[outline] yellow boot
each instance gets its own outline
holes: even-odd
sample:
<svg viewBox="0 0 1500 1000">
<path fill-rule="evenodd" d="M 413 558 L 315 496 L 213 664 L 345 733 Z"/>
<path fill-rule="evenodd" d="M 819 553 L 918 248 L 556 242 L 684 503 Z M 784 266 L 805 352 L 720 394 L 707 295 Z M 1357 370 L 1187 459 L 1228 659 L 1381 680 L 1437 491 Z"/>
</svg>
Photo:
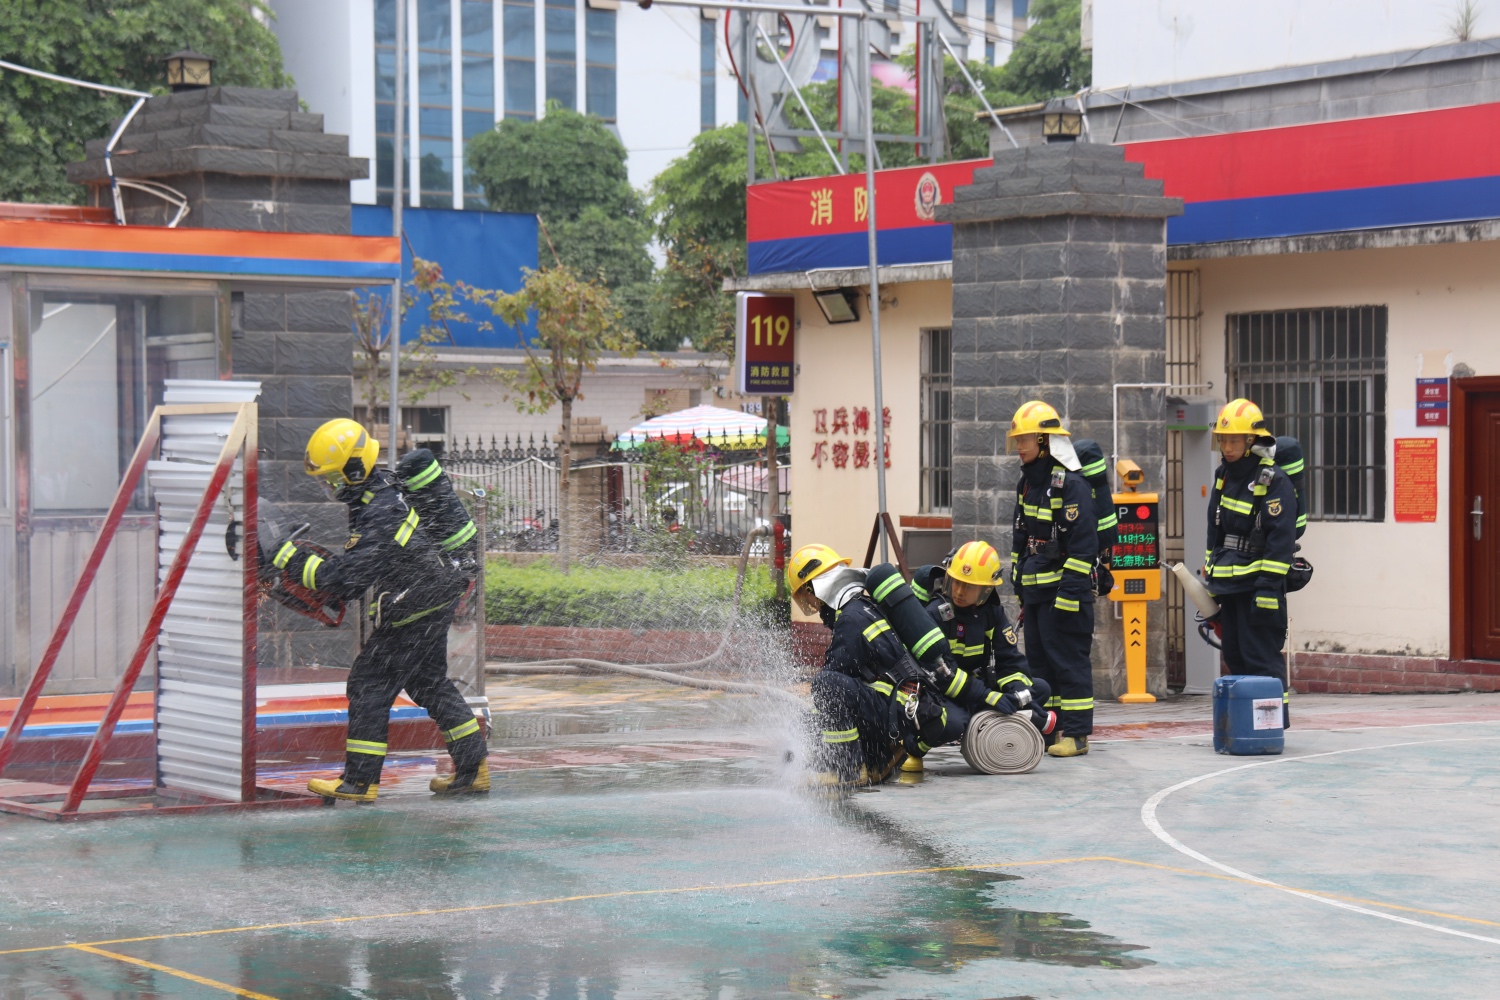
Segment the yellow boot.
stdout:
<svg viewBox="0 0 1500 1000">
<path fill-rule="evenodd" d="M 311 779 L 307 786 L 309 790 L 327 799 L 339 799 L 357 802 L 370 803 L 376 801 L 378 790 L 378 783 L 358 784 L 347 781 L 341 777 L 333 779 Z"/>
<path fill-rule="evenodd" d="M 486 761 L 482 761 L 478 767 L 478 771 L 471 780 L 455 786 L 458 777 L 457 773 L 450 775 L 436 776 L 430 780 L 429 787 L 434 794 L 441 795 L 484 794 L 490 792 L 490 778 Z"/>
<path fill-rule="evenodd" d="M 923 758 L 912 755 L 908 755 L 902 763 L 900 769 L 903 774 L 918 774 L 923 773 L 924 769 Z"/>
<path fill-rule="evenodd" d="M 1088 740 L 1086 736 L 1062 736 L 1052 746 L 1047 749 L 1047 753 L 1051 756 L 1064 758 L 1085 755 L 1089 750 Z"/>
</svg>

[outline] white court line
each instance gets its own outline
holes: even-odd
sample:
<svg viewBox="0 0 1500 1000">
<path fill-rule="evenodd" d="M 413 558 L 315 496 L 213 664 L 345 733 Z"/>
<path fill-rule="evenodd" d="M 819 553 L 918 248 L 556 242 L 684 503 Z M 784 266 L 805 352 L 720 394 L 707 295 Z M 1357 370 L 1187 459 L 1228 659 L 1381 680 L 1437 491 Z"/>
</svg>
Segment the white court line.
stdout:
<svg viewBox="0 0 1500 1000">
<path fill-rule="evenodd" d="M 1500 724 L 1500 719 L 1492 720 L 1466 720 L 1454 722 L 1439 722 L 1408 724 L 1389 726 L 1375 725 L 1329 728 L 1319 728 L 1305 722 L 1298 727 L 1298 732 L 1352 732 L 1389 729 L 1393 730 L 1468 725 Z M 1207 732 L 1177 735 L 1164 737 L 1169 740 L 1184 739 L 1197 739 L 1213 736 L 1211 727 Z M 1097 742 L 1136 742 L 1122 738 L 1110 740 L 1102 740 Z"/>
<path fill-rule="evenodd" d="M 1292 888 L 1242 871 L 1219 862 L 1185 845 L 1166 831 L 1156 817 L 1157 807 L 1172 793 L 1203 781 L 1252 768 L 1360 752 L 1439 743 L 1496 740 L 1500 737 L 1470 737 L 1439 740 L 1415 741 L 1346 749 L 1293 757 L 1282 757 L 1245 764 L 1208 773 L 1181 782 L 1157 792 L 1144 803 L 1141 809 L 1141 821 L 1157 837 L 1175 850 L 1234 877 L 1271 887 L 1295 896 L 1342 909 L 1407 925 L 1482 942 L 1500 945 L 1500 938 L 1484 936 L 1371 909 Z"/>
</svg>

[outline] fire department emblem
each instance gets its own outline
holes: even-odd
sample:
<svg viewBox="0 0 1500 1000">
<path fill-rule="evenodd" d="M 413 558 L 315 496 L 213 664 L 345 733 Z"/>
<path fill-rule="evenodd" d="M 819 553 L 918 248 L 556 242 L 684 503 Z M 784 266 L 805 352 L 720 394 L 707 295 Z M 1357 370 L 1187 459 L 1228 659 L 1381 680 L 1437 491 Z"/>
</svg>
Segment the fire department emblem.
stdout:
<svg viewBox="0 0 1500 1000">
<path fill-rule="evenodd" d="M 1008 643 L 1013 646 L 1017 645 L 1018 641 L 1013 627 L 1008 626 L 1003 630 L 1003 634 Z"/>
<path fill-rule="evenodd" d="M 935 218 L 935 208 L 942 203 L 942 191 L 939 183 L 931 172 L 924 172 L 917 182 L 915 190 L 915 207 L 916 215 L 923 220 L 932 222 Z"/>
<path fill-rule="evenodd" d="M 1272 516 L 1279 516 L 1282 511 L 1282 502 L 1280 498 L 1275 498 L 1268 502 L 1266 508 L 1268 513 Z"/>
<path fill-rule="evenodd" d="M 1068 521 L 1076 521 L 1080 513 L 1079 505 L 1075 504 L 1065 506 L 1065 516 Z"/>
<path fill-rule="evenodd" d="M 351 550 L 356 546 L 362 536 L 359 534 L 353 534 L 347 539 L 345 547 L 346 551 Z"/>
</svg>

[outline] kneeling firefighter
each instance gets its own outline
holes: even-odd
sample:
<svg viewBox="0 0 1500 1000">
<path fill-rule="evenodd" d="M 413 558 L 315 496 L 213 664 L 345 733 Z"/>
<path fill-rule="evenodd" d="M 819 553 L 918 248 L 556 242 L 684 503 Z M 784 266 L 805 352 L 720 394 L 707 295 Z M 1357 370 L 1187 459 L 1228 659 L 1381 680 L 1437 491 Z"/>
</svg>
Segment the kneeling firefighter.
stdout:
<svg viewBox="0 0 1500 1000">
<path fill-rule="evenodd" d="M 821 737 L 818 765 L 822 782 L 829 784 L 873 784 L 885 780 L 907 753 L 925 753 L 928 748 L 960 738 L 968 722 L 968 714 L 933 691 L 938 681 L 918 664 L 866 589 L 867 571 L 853 568 L 828 545 L 804 545 L 788 560 L 786 574 L 792 597 L 805 614 L 817 614 L 834 633 L 822 667 L 811 681 L 811 692 Z"/>
<path fill-rule="evenodd" d="M 1295 558 L 1299 505 L 1293 481 L 1277 463 L 1277 441 L 1269 432 L 1261 409 L 1243 397 L 1229 402 L 1221 411 L 1213 432 L 1223 457 L 1209 501 L 1206 563 L 1204 570 L 1207 585 L 1219 604 L 1223 659 L 1232 674 L 1272 676 L 1280 679 L 1283 689 L 1283 727 L 1289 727 L 1289 698 L 1284 648 L 1288 624 L 1286 594 L 1288 575 Z"/>
<path fill-rule="evenodd" d="M 970 713 L 988 709 L 1005 714 L 1025 713 L 1045 737 L 1054 731 L 1058 715 L 1047 707 L 1052 690 L 1045 680 L 1029 676 L 1029 666 L 1018 645 L 1017 633 L 1004 609 L 997 589 L 1004 580 L 1000 555 L 990 544 L 978 540 L 965 543 L 948 559 L 946 567 L 923 566 L 912 586 L 928 596 L 926 610 L 948 638 L 949 654 L 958 668 L 973 679 L 968 699 L 955 699 Z"/>
<path fill-rule="evenodd" d="M 340 778 L 310 780 L 308 789 L 327 798 L 374 802 L 385 757 L 390 708 L 402 689 L 428 713 L 443 733 L 456 773 L 431 779 L 430 789 L 441 795 L 488 793 L 487 748 L 480 724 L 447 673 L 447 638 L 454 611 L 471 580 L 455 559 L 443 551 L 442 542 L 454 537 L 436 538 L 395 474 L 376 467 L 379 444 L 355 421 L 337 418 L 316 429 L 306 447 L 305 472 L 320 481 L 331 498 L 349 507 L 350 534 L 343 553 L 325 558 L 289 540 L 273 548 L 272 563 L 308 588 L 352 601 L 371 589 L 374 630 L 351 669 L 347 682 L 349 713 L 345 768 Z"/>
<path fill-rule="evenodd" d="M 1090 655 L 1094 628 L 1095 569 L 1099 548 L 1094 495 L 1056 410 L 1042 401 L 1028 401 L 1016 411 L 1007 436 L 1023 463 L 1016 499 L 1013 536 L 1013 581 L 1022 604 L 1025 651 L 1031 675 L 1046 681 L 1053 693 L 1048 706 L 1058 708 L 1060 734 L 1046 752 L 1053 757 L 1076 757 L 1087 753 L 1094 706 Z"/>
</svg>

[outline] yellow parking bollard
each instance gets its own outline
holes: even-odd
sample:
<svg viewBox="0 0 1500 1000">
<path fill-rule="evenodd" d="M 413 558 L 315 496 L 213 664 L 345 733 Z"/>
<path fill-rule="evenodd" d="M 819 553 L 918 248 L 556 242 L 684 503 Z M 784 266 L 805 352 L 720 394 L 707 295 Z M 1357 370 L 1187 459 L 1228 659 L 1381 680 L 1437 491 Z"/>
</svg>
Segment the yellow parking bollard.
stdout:
<svg viewBox="0 0 1500 1000">
<path fill-rule="evenodd" d="M 1114 585 L 1107 597 L 1122 605 L 1127 692 L 1118 698 L 1122 704 L 1155 703 L 1155 697 L 1146 691 L 1147 602 L 1161 599 L 1159 515 L 1158 494 L 1134 492 L 1144 477 L 1134 462 L 1122 459 L 1116 467 L 1129 492 L 1113 494 L 1118 522 L 1118 539 L 1111 554 Z"/>
</svg>

